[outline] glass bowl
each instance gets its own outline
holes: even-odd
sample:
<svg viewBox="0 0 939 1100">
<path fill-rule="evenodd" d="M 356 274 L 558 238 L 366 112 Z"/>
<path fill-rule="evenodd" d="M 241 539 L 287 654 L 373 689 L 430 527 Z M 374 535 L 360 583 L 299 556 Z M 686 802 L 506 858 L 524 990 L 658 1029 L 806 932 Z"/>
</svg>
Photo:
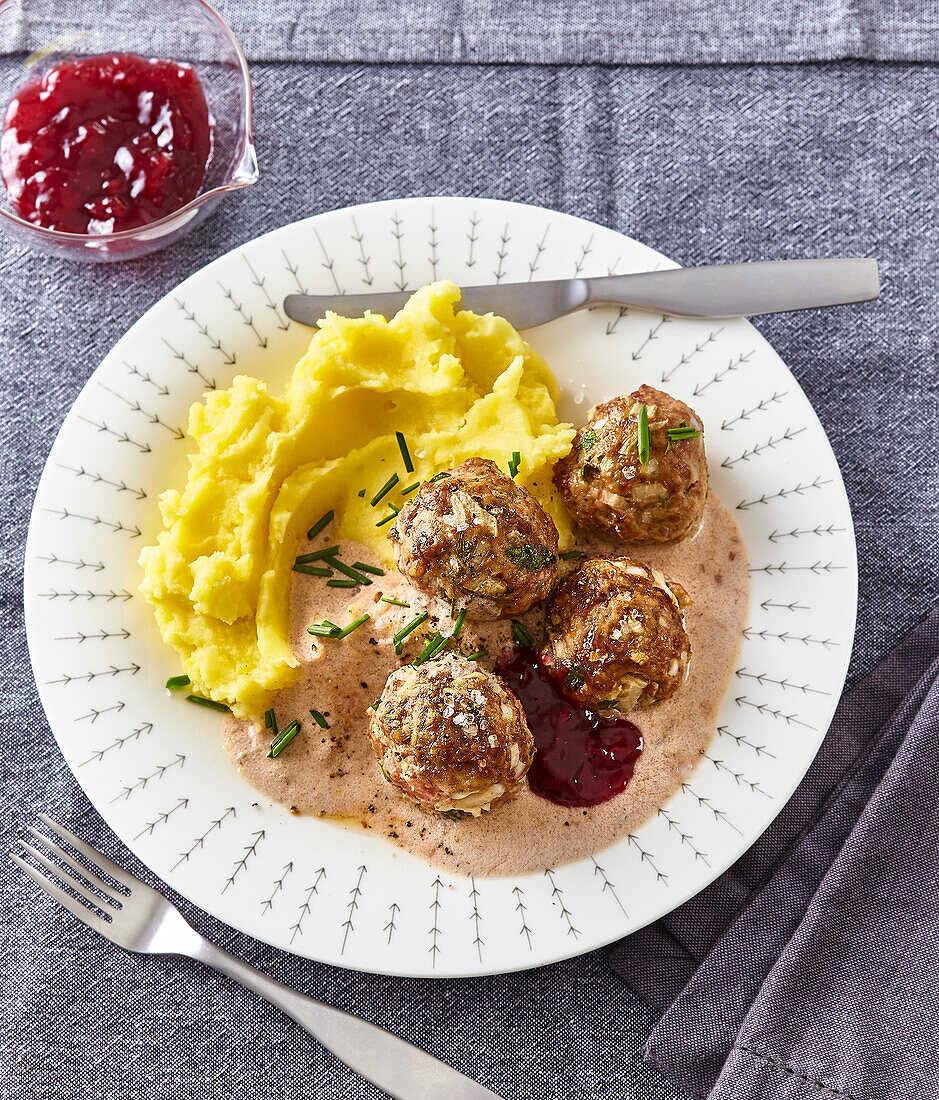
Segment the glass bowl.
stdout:
<svg viewBox="0 0 939 1100">
<path fill-rule="evenodd" d="M 43 228 L 19 217 L 12 209 L 0 182 L 0 225 L 21 242 L 45 253 L 73 260 L 105 262 L 137 257 L 172 244 L 209 215 L 227 193 L 249 186 L 258 180 L 258 170 L 251 129 L 251 91 L 246 58 L 231 30 L 214 9 L 202 0 L 0 0 L 0 97 L 3 111 L 18 88 L 60 60 L 112 53 L 128 53 L 189 63 L 201 81 L 213 120 L 213 143 L 202 186 L 195 198 L 167 216 L 139 227 L 105 235 L 76 234 Z"/>
</svg>

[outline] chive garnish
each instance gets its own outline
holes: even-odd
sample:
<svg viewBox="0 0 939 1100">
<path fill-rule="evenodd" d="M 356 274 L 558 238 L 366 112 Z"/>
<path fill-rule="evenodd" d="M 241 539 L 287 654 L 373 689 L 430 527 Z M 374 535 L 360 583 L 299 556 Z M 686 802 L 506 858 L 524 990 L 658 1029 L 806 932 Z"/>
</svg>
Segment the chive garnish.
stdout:
<svg viewBox="0 0 939 1100">
<path fill-rule="evenodd" d="M 341 632 L 342 628 L 327 619 L 319 623 L 314 623 L 306 629 L 309 634 L 322 637 L 337 637 Z"/>
<path fill-rule="evenodd" d="M 353 580 L 358 584 L 365 585 L 370 585 L 374 582 L 354 568 L 346 565 L 336 558 L 330 558 L 328 563 L 330 567 L 342 573 Z"/>
<path fill-rule="evenodd" d="M 442 479 L 450 477 L 451 475 L 449 471 L 441 471 L 428 480 L 428 484 L 433 483 L 438 481 Z"/>
<path fill-rule="evenodd" d="M 376 527 L 381 527 L 392 521 L 397 517 L 399 510 L 392 506 L 393 510 L 389 515 L 376 523 Z"/>
<path fill-rule="evenodd" d="M 385 576 L 385 571 L 378 567 L 358 561 L 353 563 L 352 568 L 375 575 L 381 576 Z"/>
<path fill-rule="evenodd" d="M 345 638 L 361 625 L 370 620 L 370 614 L 366 613 L 343 628 L 337 637 L 341 638 Z"/>
<path fill-rule="evenodd" d="M 307 564 L 311 562 L 318 561 L 331 557 L 338 552 L 340 548 L 338 544 L 333 546 L 323 548 L 319 550 L 300 555 L 296 559 L 295 564 Z"/>
<path fill-rule="evenodd" d="M 370 501 L 370 506 L 375 507 L 382 499 L 398 483 L 399 479 L 398 474 L 393 474 L 388 480 Z"/>
<path fill-rule="evenodd" d="M 519 451 L 514 451 L 511 459 L 508 464 L 509 475 L 514 479 L 517 475 L 521 460 L 521 456 Z"/>
<path fill-rule="evenodd" d="M 650 437 L 648 419 L 648 409 L 645 403 L 639 409 L 637 425 L 637 432 L 638 460 L 640 464 L 645 464 L 649 461 L 650 453 Z"/>
<path fill-rule="evenodd" d="M 516 644 L 522 647 L 532 649 L 534 646 L 534 639 L 526 627 L 518 619 L 512 619 L 511 633 Z"/>
<path fill-rule="evenodd" d="M 334 510 L 329 510 L 307 531 L 307 539 L 311 540 L 317 535 L 333 520 L 335 515 Z"/>
<path fill-rule="evenodd" d="M 700 433 L 697 429 L 687 425 L 682 424 L 677 427 L 667 429 L 667 436 L 669 441 L 675 442 L 693 439 L 699 437 Z"/>
<path fill-rule="evenodd" d="M 402 607 L 410 608 L 410 604 L 395 598 L 381 596 L 379 601 L 389 604 Z"/>
<path fill-rule="evenodd" d="M 467 656 L 467 660 L 478 660 L 488 656 L 488 650 L 483 647 L 481 647 Z"/>
<path fill-rule="evenodd" d="M 188 694 L 185 701 L 219 711 L 226 712 L 230 712 L 230 708 L 226 705 L 215 700 L 206 698 L 195 694 Z"/>
<path fill-rule="evenodd" d="M 265 714 L 265 727 L 273 731 L 275 737 L 278 733 L 278 731 L 274 708 L 269 708 Z"/>
<path fill-rule="evenodd" d="M 422 664 L 436 656 L 447 644 L 451 639 L 436 632 L 428 636 L 424 648 L 413 661 L 412 665 L 417 666 Z"/>
<path fill-rule="evenodd" d="M 300 725 L 298 721 L 294 720 L 281 732 L 272 741 L 268 755 L 269 758 L 276 758 L 283 750 L 294 738 L 300 730 Z"/>
<path fill-rule="evenodd" d="M 396 431 L 395 434 L 405 467 L 405 470 L 409 473 L 413 472 L 414 468 L 405 438 L 400 431 Z"/>
<path fill-rule="evenodd" d="M 420 481 L 416 481 L 407 487 L 401 490 L 401 495 L 405 497 L 420 487 Z"/>
<path fill-rule="evenodd" d="M 351 579 L 345 578 L 332 578 L 326 582 L 328 587 L 343 588 L 351 588 L 357 586 L 357 582 Z"/>
<path fill-rule="evenodd" d="M 185 687 L 190 685 L 191 681 L 188 675 L 182 674 L 181 675 L 173 676 L 167 679 L 166 684 L 166 689 L 173 690 Z"/>
<path fill-rule="evenodd" d="M 370 706 L 369 710 L 370 709 L 377 711 L 381 702 L 381 698 L 374 701 Z M 384 769 L 383 770 L 384 773 Z"/>
<path fill-rule="evenodd" d="M 592 429 L 587 429 L 582 434 L 578 447 L 580 451 L 589 451 L 596 445 L 596 432 Z"/>
<path fill-rule="evenodd" d="M 324 729 L 330 729 L 329 725 L 323 714 L 316 710 L 311 709 L 310 714 L 319 726 Z"/>
<path fill-rule="evenodd" d="M 455 639 L 459 638 L 466 616 L 466 608 L 460 609 L 460 611 L 456 619 L 451 636 Z"/>
<path fill-rule="evenodd" d="M 396 655 L 400 655 L 402 651 L 401 644 L 405 638 L 424 622 L 428 617 L 428 612 L 424 611 L 416 616 L 394 635 L 393 640 Z"/>
<path fill-rule="evenodd" d="M 569 690 L 576 690 L 582 687 L 585 683 L 585 676 L 581 669 L 576 666 L 572 665 L 567 671 L 565 678 L 565 687 Z"/>
<path fill-rule="evenodd" d="M 292 571 L 306 575 L 322 577 L 330 577 L 333 575 L 331 569 L 314 565 L 309 563 L 296 562 L 292 568 Z"/>
<path fill-rule="evenodd" d="M 366 491 L 363 487 L 363 489 L 359 490 L 357 495 L 361 498 L 365 498 Z"/>
<path fill-rule="evenodd" d="M 582 551 L 576 550 L 569 550 L 559 554 L 560 560 L 574 560 L 585 557 L 585 555 Z"/>
</svg>

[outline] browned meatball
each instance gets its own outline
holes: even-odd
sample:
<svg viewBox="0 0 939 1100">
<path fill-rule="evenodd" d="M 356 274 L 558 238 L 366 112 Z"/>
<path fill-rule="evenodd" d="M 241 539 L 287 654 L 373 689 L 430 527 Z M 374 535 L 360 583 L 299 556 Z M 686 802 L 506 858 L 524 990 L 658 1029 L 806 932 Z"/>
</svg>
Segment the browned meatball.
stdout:
<svg viewBox="0 0 939 1100">
<path fill-rule="evenodd" d="M 416 496 L 403 507 L 390 533 L 398 570 L 423 592 L 453 601 L 472 619 L 491 620 L 519 615 L 549 594 L 558 576 L 558 532 L 553 522 L 530 493 L 505 476 L 493 462 L 473 457 L 450 471 L 445 471 L 422 485 Z"/>
<path fill-rule="evenodd" d="M 690 641 L 684 626 L 682 609 L 691 602 L 683 588 L 647 566 L 628 558 L 590 559 L 561 582 L 548 609 L 546 622 L 548 641 L 541 660 L 564 677 L 565 693 L 585 705 L 603 710 L 614 709 L 625 712 L 672 697 L 686 677 L 690 658 Z"/>
<path fill-rule="evenodd" d="M 709 490 L 702 422 L 689 406 L 663 392 L 644 385 L 630 395 L 617 397 L 593 408 L 588 423 L 576 434 L 570 454 L 555 465 L 554 480 L 571 514 L 583 528 L 600 533 L 613 533 L 624 542 L 667 542 L 683 538 L 698 530 Z M 638 448 L 638 421 L 643 403 L 647 408 L 650 447 L 648 460 L 640 464 Z M 675 439 L 676 429 L 684 427 L 699 432 L 696 438 Z"/>
<path fill-rule="evenodd" d="M 454 653 L 418 666 L 401 666 L 389 676 L 377 708 L 369 711 L 369 735 L 384 776 L 410 798 L 429 810 L 444 814 L 467 813 L 475 816 L 512 797 L 522 784 L 534 753 L 534 744 L 521 703 L 495 675 Z"/>
</svg>

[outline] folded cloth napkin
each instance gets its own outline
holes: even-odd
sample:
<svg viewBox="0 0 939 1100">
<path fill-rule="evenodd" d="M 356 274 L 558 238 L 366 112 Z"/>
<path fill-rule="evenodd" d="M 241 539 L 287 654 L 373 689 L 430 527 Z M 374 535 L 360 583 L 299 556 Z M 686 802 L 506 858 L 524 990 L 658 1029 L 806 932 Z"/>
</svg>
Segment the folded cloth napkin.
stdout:
<svg viewBox="0 0 939 1100">
<path fill-rule="evenodd" d="M 771 827 L 746 855 L 706 890 L 658 923 L 625 939 L 612 950 L 611 965 L 660 1015 L 644 1050 L 645 1059 L 692 1096 L 728 1100 L 823 1100 L 901 1100 L 939 1095 L 939 623 L 939 607 L 869 674 L 843 696 L 824 744 L 799 789 Z"/>
</svg>

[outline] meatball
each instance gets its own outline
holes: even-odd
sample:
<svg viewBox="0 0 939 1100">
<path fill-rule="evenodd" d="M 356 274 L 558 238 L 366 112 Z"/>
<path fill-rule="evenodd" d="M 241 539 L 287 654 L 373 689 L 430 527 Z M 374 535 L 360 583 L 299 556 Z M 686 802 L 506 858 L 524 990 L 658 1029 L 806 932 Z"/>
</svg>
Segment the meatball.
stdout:
<svg viewBox="0 0 939 1100">
<path fill-rule="evenodd" d="M 460 812 L 476 816 L 513 796 L 522 784 L 534 753 L 534 744 L 521 703 L 495 675 L 454 653 L 418 666 L 401 666 L 390 675 L 376 709 L 369 711 L 369 735 L 382 772 L 388 780 L 425 809 L 448 815 Z"/>
<path fill-rule="evenodd" d="M 541 660 L 564 677 L 565 692 L 575 701 L 600 710 L 632 711 L 672 697 L 686 677 L 690 658 L 690 643 L 681 610 L 691 603 L 684 589 L 654 569 L 628 558 L 593 558 L 561 582 L 546 613 L 547 642 Z"/>
<path fill-rule="evenodd" d="M 505 475 L 489 460 L 474 457 L 424 483 L 414 498 L 403 507 L 390 533 L 397 567 L 420 591 L 456 602 L 456 609 L 465 608 L 468 619 L 491 620 L 519 615 L 549 594 L 558 578 L 558 532 L 553 522 L 532 495 Z"/>
<path fill-rule="evenodd" d="M 583 528 L 601 534 L 613 533 L 624 542 L 670 542 L 693 534 L 700 525 L 708 490 L 708 474 L 701 421 L 689 406 L 663 392 L 644 385 L 630 395 L 617 397 L 593 408 L 588 422 L 575 436 L 571 452 L 555 466 L 554 481 L 572 515 Z M 640 408 L 646 405 L 649 430 L 649 454 L 646 462 L 639 461 L 638 441 Z M 679 427 L 698 432 L 697 437 L 675 438 Z"/>
</svg>

